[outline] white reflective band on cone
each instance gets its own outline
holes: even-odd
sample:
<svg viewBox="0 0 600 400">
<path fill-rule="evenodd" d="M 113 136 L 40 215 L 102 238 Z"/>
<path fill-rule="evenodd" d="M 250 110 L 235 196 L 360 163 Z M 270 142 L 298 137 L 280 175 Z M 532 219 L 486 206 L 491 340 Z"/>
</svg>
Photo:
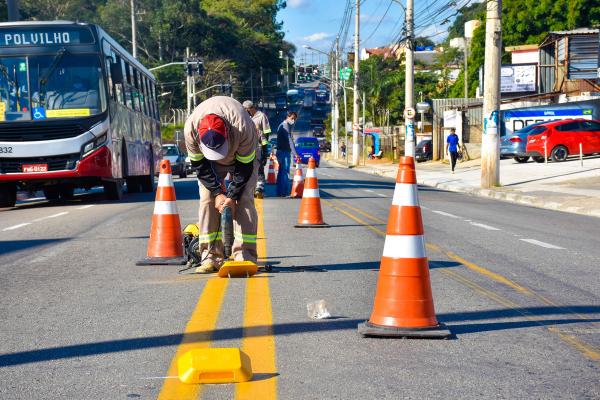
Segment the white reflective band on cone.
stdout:
<svg viewBox="0 0 600 400">
<path fill-rule="evenodd" d="M 301 175 L 294 175 L 294 179 L 292 179 L 296 182 L 300 182 L 304 180 L 303 179 Z"/>
<path fill-rule="evenodd" d="M 172 187 L 174 186 L 171 174 L 165 174 L 161 173 L 159 176 L 158 183 L 158 187 Z"/>
<path fill-rule="evenodd" d="M 306 178 L 316 178 L 316 171 L 313 169 L 309 168 L 307 171 L 306 176 Z"/>
<path fill-rule="evenodd" d="M 303 197 L 310 198 L 319 198 L 319 189 L 310 189 L 304 188 L 303 193 Z"/>
<path fill-rule="evenodd" d="M 422 258 L 426 257 L 425 248 L 425 244 L 423 235 L 387 235 L 385 241 L 383 252 L 383 257 L 394 258 Z"/>
<path fill-rule="evenodd" d="M 393 198 L 392 205 L 401 206 L 419 206 L 418 197 L 417 186 L 416 184 L 412 184 L 396 183 Z"/>
<path fill-rule="evenodd" d="M 154 214 L 159 215 L 165 215 L 178 214 L 177 206 L 175 201 L 156 201 L 155 204 L 154 210 Z"/>
</svg>

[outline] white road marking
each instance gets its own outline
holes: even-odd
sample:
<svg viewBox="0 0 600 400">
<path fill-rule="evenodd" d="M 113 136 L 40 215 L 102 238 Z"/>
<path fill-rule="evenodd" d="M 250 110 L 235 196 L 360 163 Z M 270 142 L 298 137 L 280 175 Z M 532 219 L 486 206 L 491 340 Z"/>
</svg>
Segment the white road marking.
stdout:
<svg viewBox="0 0 600 400">
<path fill-rule="evenodd" d="M 61 213 L 54 214 L 49 216 L 43 217 L 33 220 L 33 222 L 38 222 L 46 219 L 55 218 L 68 214 L 70 213 L 68 212 L 59 212 Z"/>
<path fill-rule="evenodd" d="M 483 224 L 474 222 L 470 222 L 471 225 L 479 227 L 487 230 L 496 231 L 501 231 L 499 230 L 501 229 L 497 228 L 487 225 Z"/>
<path fill-rule="evenodd" d="M 2 230 L 5 231 L 14 230 L 31 224 L 32 223 L 23 223 L 19 224 L 5 228 Z"/>
<path fill-rule="evenodd" d="M 379 193 L 377 193 L 378 196 L 383 197 L 388 197 L 386 195 Z"/>
<path fill-rule="evenodd" d="M 462 218 L 453 214 L 447 213 L 442 211 L 434 210 L 430 210 L 434 213 L 445 216 L 452 218 Z"/>
<path fill-rule="evenodd" d="M 96 206 L 93 204 L 89 205 L 87 205 L 80 207 L 77 208 L 81 210 L 89 208 Z"/>
<path fill-rule="evenodd" d="M 546 248 L 553 249 L 565 249 L 562 247 L 556 246 L 551 244 L 533 239 L 518 239 L 520 240 L 529 243 Z"/>
<path fill-rule="evenodd" d="M 374 193 L 374 191 L 370 189 L 363 189 L 365 192 Z"/>
</svg>

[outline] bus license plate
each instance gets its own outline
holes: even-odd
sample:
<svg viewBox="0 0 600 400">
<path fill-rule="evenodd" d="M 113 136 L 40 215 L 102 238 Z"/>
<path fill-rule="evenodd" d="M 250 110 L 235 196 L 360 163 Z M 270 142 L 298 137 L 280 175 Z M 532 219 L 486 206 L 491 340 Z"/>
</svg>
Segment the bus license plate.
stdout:
<svg viewBox="0 0 600 400">
<path fill-rule="evenodd" d="M 48 172 L 48 165 L 46 164 L 23 164 L 22 167 L 23 172 L 29 173 L 44 172 Z"/>
</svg>

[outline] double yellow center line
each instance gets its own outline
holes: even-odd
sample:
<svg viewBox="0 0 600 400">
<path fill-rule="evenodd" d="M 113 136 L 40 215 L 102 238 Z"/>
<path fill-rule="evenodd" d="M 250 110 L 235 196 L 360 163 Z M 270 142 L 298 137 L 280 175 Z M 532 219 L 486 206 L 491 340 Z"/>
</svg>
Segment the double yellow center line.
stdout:
<svg viewBox="0 0 600 400">
<path fill-rule="evenodd" d="M 246 280 L 246 292 L 243 324 L 244 336 L 242 340 L 242 350 L 250 356 L 254 378 L 251 382 L 236 384 L 235 399 L 260 399 L 269 400 L 277 398 L 277 378 L 275 358 L 275 343 L 272 327 L 273 320 L 268 276 L 260 274 Z M 180 356 L 192 349 L 211 347 L 212 333 L 215 328 L 230 279 L 214 277 L 208 280 L 184 332 L 183 338 L 172 360 L 158 398 L 160 400 L 193 400 L 201 398 L 203 385 L 189 385 L 181 383 L 177 377 L 177 361 Z M 257 250 L 259 259 L 266 259 L 266 244 L 263 213 L 263 201 L 257 198 L 255 202 L 258 214 L 258 231 Z"/>
</svg>

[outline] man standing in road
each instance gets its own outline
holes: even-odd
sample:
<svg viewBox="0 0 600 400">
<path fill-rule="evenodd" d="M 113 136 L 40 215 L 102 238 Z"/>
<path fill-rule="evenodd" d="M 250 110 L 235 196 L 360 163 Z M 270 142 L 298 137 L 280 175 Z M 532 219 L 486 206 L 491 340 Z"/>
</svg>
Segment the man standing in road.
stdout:
<svg viewBox="0 0 600 400">
<path fill-rule="evenodd" d="M 280 197 L 284 197 L 289 196 L 291 188 L 290 187 L 289 171 L 291 162 L 290 157 L 292 153 L 296 161 L 299 157 L 296 151 L 292 134 L 292 128 L 297 118 L 297 113 L 292 111 L 287 113 L 287 117 L 279 126 L 277 130 L 277 150 L 276 154 L 279 165 L 279 169 L 277 177 L 277 195 Z"/>
<path fill-rule="evenodd" d="M 242 104 L 246 110 L 250 115 L 258 131 L 258 138 L 261 149 L 259 157 L 258 179 L 255 192 L 255 197 L 262 198 L 264 193 L 265 175 L 264 171 L 268 155 L 267 154 L 267 146 L 269 142 L 268 140 L 271 130 L 268 118 L 264 113 L 256 109 L 256 108 L 252 101 L 247 100 Z"/>
<path fill-rule="evenodd" d="M 256 241 L 257 225 L 257 212 L 254 205 L 253 191 L 257 180 L 258 163 L 256 159 L 257 141 L 256 129 L 251 118 L 239 102 L 230 97 L 216 96 L 205 101 L 195 108 L 186 121 L 184 131 L 186 147 L 193 167 L 198 169 L 198 176 L 200 191 L 199 220 L 201 265 L 196 269 L 196 273 L 210 273 L 218 270 L 223 262 L 223 245 L 220 238 L 220 215 L 227 206 L 232 208 L 234 219 L 234 234 L 235 238 L 232 250 L 233 258 L 237 261 L 257 261 Z M 228 173 L 232 176 L 231 182 L 226 189 L 222 183 Z"/>
<path fill-rule="evenodd" d="M 454 172 L 459 152 L 458 154 L 459 139 L 456 133 L 454 128 L 451 128 L 450 134 L 447 138 L 446 149 L 446 154 L 450 156 L 451 160 L 451 164 L 452 174 L 454 174 Z"/>
</svg>

